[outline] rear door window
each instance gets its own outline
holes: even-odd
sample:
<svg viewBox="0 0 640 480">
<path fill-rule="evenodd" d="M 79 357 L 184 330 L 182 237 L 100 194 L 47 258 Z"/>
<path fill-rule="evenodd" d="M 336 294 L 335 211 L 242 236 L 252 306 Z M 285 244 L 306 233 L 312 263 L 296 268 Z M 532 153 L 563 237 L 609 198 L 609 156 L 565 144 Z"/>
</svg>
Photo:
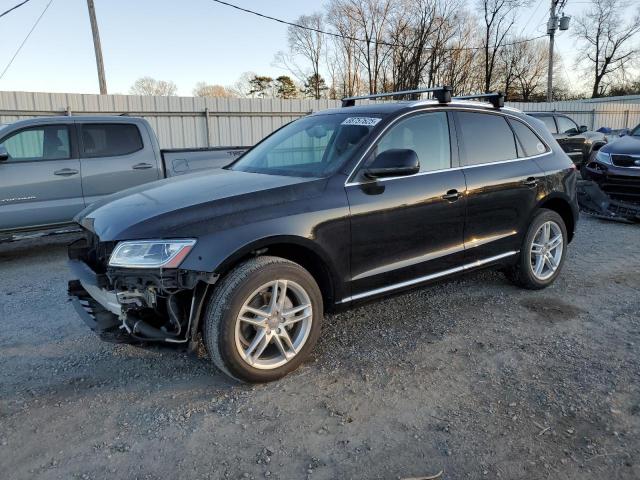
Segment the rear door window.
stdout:
<svg viewBox="0 0 640 480">
<path fill-rule="evenodd" d="M 8 136 L 2 142 L 10 157 L 9 161 L 59 160 L 71 158 L 71 152 L 68 127 L 62 125 L 51 125 L 47 126 L 40 126 L 22 130 Z"/>
<path fill-rule="evenodd" d="M 518 155 L 514 135 L 504 116 L 486 113 L 457 112 L 457 115 L 463 147 L 463 165 L 468 166 L 517 159 Z"/>
<path fill-rule="evenodd" d="M 528 126 L 521 122 L 513 119 L 509 119 L 509 122 L 515 132 L 519 145 L 519 157 L 528 157 L 542 154 L 548 151 L 547 147 L 545 145 L 541 140 Z"/>
<path fill-rule="evenodd" d="M 143 149 L 143 143 L 137 126 L 130 124 L 117 124 L 113 123 L 103 124 L 92 124 L 81 124 L 81 151 L 82 157 L 88 158 L 97 157 L 104 157 L 126 155 L 137 151 Z"/>
</svg>

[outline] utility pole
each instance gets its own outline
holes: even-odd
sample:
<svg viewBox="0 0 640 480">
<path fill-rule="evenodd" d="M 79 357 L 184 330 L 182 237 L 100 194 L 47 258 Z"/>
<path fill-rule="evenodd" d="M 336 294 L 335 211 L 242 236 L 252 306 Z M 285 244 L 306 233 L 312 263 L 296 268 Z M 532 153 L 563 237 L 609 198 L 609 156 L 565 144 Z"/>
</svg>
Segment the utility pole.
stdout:
<svg viewBox="0 0 640 480">
<path fill-rule="evenodd" d="M 98 26 L 96 18 L 94 2 L 93 0 L 87 0 L 89 14 L 92 31 L 98 73 L 100 94 L 105 95 L 107 94 L 106 78 L 105 76 L 104 65 Z"/>
<path fill-rule="evenodd" d="M 556 14 L 556 10 L 559 0 L 551 0 L 550 15 L 547 28 L 547 33 L 549 36 L 549 50 L 548 69 L 547 92 L 547 102 L 553 102 L 553 95 L 552 91 L 553 87 L 553 67 L 554 45 L 555 32 L 558 25 Z"/>
</svg>

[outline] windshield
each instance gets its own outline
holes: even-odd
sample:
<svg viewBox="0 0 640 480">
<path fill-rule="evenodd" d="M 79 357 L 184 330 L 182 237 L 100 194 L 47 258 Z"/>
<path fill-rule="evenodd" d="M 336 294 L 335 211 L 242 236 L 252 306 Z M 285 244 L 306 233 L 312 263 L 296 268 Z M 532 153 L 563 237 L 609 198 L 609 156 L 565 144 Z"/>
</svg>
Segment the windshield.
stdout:
<svg viewBox="0 0 640 480">
<path fill-rule="evenodd" d="M 276 175 L 310 177 L 324 177 L 334 173 L 365 140 L 376 124 L 380 122 L 381 116 L 368 114 L 359 116 L 346 114 L 328 114 L 309 116 L 290 123 L 273 134 L 244 155 L 228 168 L 232 170 Z"/>
<path fill-rule="evenodd" d="M 640 137 L 640 125 L 639 125 L 635 127 L 636 128 L 632 130 L 630 134 L 631 136 L 635 136 Z"/>
</svg>

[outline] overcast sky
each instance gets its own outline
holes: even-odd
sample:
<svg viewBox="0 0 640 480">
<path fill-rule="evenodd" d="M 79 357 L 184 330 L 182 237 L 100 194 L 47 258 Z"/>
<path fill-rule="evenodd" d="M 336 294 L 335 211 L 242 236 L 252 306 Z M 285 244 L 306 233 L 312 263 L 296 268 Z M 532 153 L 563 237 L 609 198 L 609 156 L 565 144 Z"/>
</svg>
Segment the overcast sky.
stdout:
<svg viewBox="0 0 640 480">
<path fill-rule="evenodd" d="M 287 26 L 240 12 L 207 0 L 95 0 L 104 57 L 109 93 L 126 93 L 137 78 L 147 76 L 176 82 L 179 95 L 190 95 L 195 84 L 200 81 L 225 85 L 233 84 L 242 72 L 249 71 L 275 76 L 284 73 L 271 65 L 276 51 L 286 49 Z M 90 25 L 85 0 L 53 0 L 52 4 L 0 83 L 0 90 L 99 93 Z M 0 19 L 0 74 L 5 67 L 49 0 L 32 0 L 24 6 Z M 320 9 L 322 2 L 317 0 L 232 0 L 238 5 L 292 21 L 302 14 L 311 13 Z M 548 0 L 533 0 L 530 8 L 522 10 L 515 32 L 526 37 L 533 37 L 545 33 L 548 14 Z M 567 31 L 558 35 L 557 48 L 564 59 L 564 77 L 575 84 L 579 78 L 573 71 L 575 43 Z M 587 6 L 587 2 L 569 0 L 565 12 L 574 16 Z M 0 0 L 0 12 L 16 4 L 20 0 Z"/>
</svg>

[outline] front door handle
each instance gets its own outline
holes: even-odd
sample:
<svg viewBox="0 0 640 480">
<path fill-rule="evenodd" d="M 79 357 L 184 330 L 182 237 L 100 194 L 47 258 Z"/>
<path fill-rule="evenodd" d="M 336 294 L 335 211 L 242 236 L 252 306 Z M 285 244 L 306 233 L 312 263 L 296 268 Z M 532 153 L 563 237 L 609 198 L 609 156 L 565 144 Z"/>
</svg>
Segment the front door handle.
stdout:
<svg viewBox="0 0 640 480">
<path fill-rule="evenodd" d="M 534 177 L 529 177 L 521 183 L 524 184 L 522 185 L 529 187 L 533 187 L 537 186 L 539 180 Z"/>
<path fill-rule="evenodd" d="M 445 195 L 442 196 L 443 199 L 452 202 L 454 202 L 459 199 L 460 195 L 460 194 L 457 189 L 453 189 L 448 191 L 447 191 Z"/>
<path fill-rule="evenodd" d="M 61 176 L 70 176 L 78 174 L 79 172 L 78 170 L 69 168 L 65 168 L 58 170 L 54 171 L 54 175 Z"/>
<path fill-rule="evenodd" d="M 132 169 L 140 170 L 153 168 L 153 165 L 152 165 L 148 163 L 139 163 L 132 166 Z"/>
</svg>

